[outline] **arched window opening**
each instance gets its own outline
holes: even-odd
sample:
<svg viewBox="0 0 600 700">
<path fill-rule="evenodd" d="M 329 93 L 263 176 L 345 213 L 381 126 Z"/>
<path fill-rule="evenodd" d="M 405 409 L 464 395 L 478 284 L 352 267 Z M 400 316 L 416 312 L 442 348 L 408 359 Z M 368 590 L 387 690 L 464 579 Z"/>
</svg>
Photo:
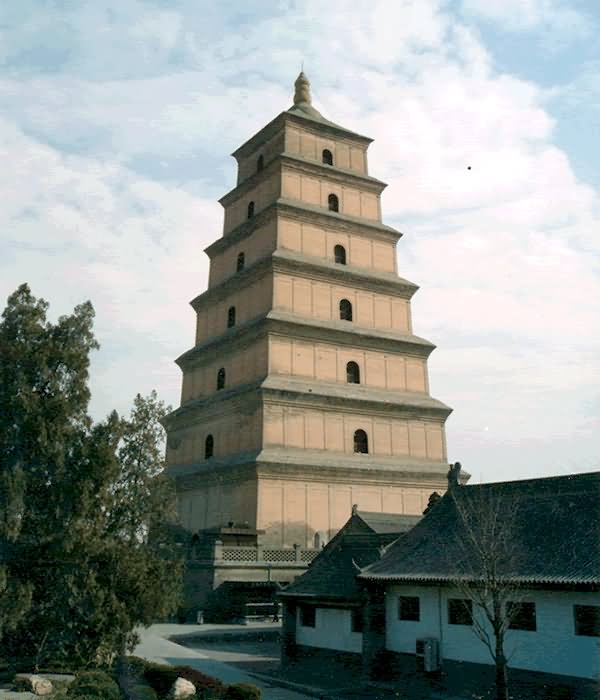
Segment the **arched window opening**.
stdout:
<svg viewBox="0 0 600 700">
<path fill-rule="evenodd" d="M 336 194 L 329 194 L 328 199 L 328 207 L 330 211 L 339 212 L 339 200 Z"/>
<path fill-rule="evenodd" d="M 340 318 L 341 320 L 352 321 L 353 319 L 352 305 L 350 301 L 346 299 L 342 299 L 339 304 Z"/>
<path fill-rule="evenodd" d="M 213 457 L 214 451 L 214 438 L 210 433 L 205 440 L 205 459 L 209 459 L 209 458 Z"/>
<path fill-rule="evenodd" d="M 335 263 L 338 264 L 346 265 L 346 251 L 343 245 L 336 245 L 334 248 L 334 255 Z"/>
<path fill-rule="evenodd" d="M 220 390 L 224 389 L 225 385 L 225 383 L 226 373 L 224 368 L 220 368 L 218 371 L 217 376 L 217 391 Z"/>
<path fill-rule="evenodd" d="M 257 161 L 257 172 L 260 172 L 264 167 L 264 156 L 262 155 L 260 155 Z"/>
<path fill-rule="evenodd" d="M 228 309 L 227 323 L 227 327 L 230 328 L 234 326 L 236 321 L 236 308 L 233 306 Z"/>
<path fill-rule="evenodd" d="M 331 151 L 325 148 L 322 152 L 322 161 L 324 164 L 332 166 L 333 164 L 333 155 Z"/>
<path fill-rule="evenodd" d="M 360 384 L 360 370 L 358 365 L 355 361 L 351 361 L 347 363 L 346 369 L 347 379 L 347 383 L 353 383 Z"/>
<path fill-rule="evenodd" d="M 245 256 L 244 252 L 240 252 L 237 257 L 236 269 L 238 272 L 244 269 L 245 265 Z"/>
<path fill-rule="evenodd" d="M 354 453 L 368 454 L 368 439 L 367 435 L 365 431 L 361 429 L 354 432 Z"/>
<path fill-rule="evenodd" d="M 254 201 L 250 201 L 248 205 L 247 212 L 247 218 L 250 219 L 254 216 L 255 210 L 255 205 Z"/>
</svg>

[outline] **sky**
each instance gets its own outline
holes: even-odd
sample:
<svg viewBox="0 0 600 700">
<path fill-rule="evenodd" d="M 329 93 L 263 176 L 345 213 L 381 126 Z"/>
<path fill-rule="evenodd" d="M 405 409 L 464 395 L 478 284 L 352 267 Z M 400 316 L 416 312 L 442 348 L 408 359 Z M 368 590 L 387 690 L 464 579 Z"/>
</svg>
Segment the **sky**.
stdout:
<svg viewBox="0 0 600 700">
<path fill-rule="evenodd" d="M 89 298 L 96 309 L 95 331 L 101 346 L 91 366 L 92 415 L 100 420 L 113 408 L 127 413 L 135 395 L 156 389 L 166 402 L 178 406 L 181 374 L 173 360 L 194 343 L 194 314 L 188 302 L 206 288 L 208 260 L 202 249 L 222 234 L 222 209 L 216 200 L 235 185 L 235 161 L 228 155 L 292 102 L 293 84 L 302 63 L 312 85 L 313 103 L 328 119 L 376 139 L 369 149 L 370 174 L 389 183 L 382 199 L 384 222 L 405 233 L 398 246 L 398 273 L 421 286 L 413 300 L 414 331 L 437 345 L 429 361 L 431 393 L 455 409 L 447 422 L 448 461 L 460 461 L 475 482 L 556 475 L 600 469 L 600 6 L 596 0 L 329 0 L 232 1 L 178 0 L 0 0 L 0 298 L 3 302 L 23 281 L 49 302 L 52 320 Z"/>
</svg>

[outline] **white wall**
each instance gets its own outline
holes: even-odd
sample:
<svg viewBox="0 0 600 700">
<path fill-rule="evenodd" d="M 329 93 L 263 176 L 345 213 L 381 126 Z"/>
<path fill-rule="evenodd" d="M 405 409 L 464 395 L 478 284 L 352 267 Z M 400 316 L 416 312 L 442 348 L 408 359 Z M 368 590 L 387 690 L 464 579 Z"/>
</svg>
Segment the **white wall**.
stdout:
<svg viewBox="0 0 600 700">
<path fill-rule="evenodd" d="M 300 611 L 297 612 L 296 642 L 303 645 L 349 652 L 362 653 L 362 634 L 351 631 L 351 610 L 332 608 L 323 608 L 317 607 L 316 612 L 315 627 L 302 627 L 301 622 Z"/>
<path fill-rule="evenodd" d="M 575 636 L 573 605 L 600 605 L 600 593 L 523 590 L 518 594 L 518 601 L 535 601 L 537 631 L 507 630 L 506 647 L 510 667 L 589 678 L 600 678 L 600 637 Z M 477 637 L 471 627 L 447 624 L 447 599 L 465 597 L 456 590 L 432 587 L 404 586 L 390 586 L 386 593 L 386 648 L 394 651 L 414 654 L 416 638 L 432 637 L 440 640 L 442 658 L 489 664 L 494 663 L 487 648 Z M 420 596 L 420 622 L 398 621 L 398 599 L 400 595 Z M 474 606 L 474 616 L 478 612 Z"/>
</svg>

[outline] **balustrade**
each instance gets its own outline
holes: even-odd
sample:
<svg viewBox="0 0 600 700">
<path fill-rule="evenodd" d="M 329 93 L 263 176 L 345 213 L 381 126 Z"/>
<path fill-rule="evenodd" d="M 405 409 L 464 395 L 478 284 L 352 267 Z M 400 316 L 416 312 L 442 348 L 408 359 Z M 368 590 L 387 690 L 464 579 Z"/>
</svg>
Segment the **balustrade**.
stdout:
<svg viewBox="0 0 600 700">
<path fill-rule="evenodd" d="M 214 543 L 212 554 L 209 558 L 214 562 L 219 562 L 231 564 L 244 564 L 291 565 L 298 564 L 306 566 L 314 560 L 321 550 L 312 548 L 305 548 L 295 544 L 293 548 L 275 548 L 260 544 L 243 546 L 225 545 L 217 539 Z M 206 556 L 195 557 L 204 560 Z"/>
</svg>

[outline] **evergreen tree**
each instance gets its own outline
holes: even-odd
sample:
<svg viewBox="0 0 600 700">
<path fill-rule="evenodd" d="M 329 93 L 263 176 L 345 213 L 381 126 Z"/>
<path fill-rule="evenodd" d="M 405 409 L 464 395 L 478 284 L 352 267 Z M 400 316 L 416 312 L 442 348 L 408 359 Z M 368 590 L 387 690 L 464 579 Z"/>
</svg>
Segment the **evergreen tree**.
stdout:
<svg viewBox="0 0 600 700">
<path fill-rule="evenodd" d="M 61 317 L 55 325 L 46 320 L 47 302 L 35 299 L 24 284 L 10 297 L 0 323 L 0 614 L 0 648 L 15 658 L 35 660 L 36 664 L 91 665 L 106 663 L 135 642 L 135 627 L 165 616 L 177 605 L 181 575 L 181 562 L 166 560 L 148 538 L 149 529 L 173 515 L 173 488 L 162 472 L 160 421 L 167 410 L 154 393 L 145 399 L 137 395 L 130 418 L 124 421 L 114 412 L 104 421 L 94 425 L 87 412 L 90 395 L 88 384 L 89 354 L 98 347 L 92 331 L 94 312 L 89 302 L 76 307 L 72 315 Z"/>
</svg>

